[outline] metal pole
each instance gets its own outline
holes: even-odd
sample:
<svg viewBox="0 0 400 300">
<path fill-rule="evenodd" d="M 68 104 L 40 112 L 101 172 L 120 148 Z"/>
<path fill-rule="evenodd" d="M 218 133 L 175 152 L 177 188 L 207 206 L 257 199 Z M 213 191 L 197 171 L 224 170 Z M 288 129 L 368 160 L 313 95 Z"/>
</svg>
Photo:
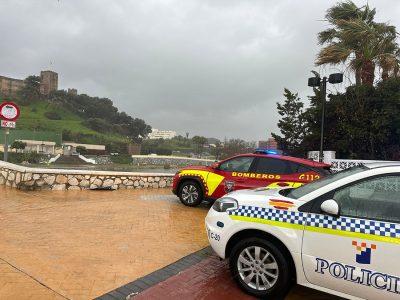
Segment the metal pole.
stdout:
<svg viewBox="0 0 400 300">
<path fill-rule="evenodd" d="M 6 128 L 5 130 L 5 134 L 4 151 L 4 161 L 7 162 L 8 160 L 8 140 L 9 132 L 9 128 Z"/>
<path fill-rule="evenodd" d="M 327 77 L 323 77 L 322 81 L 321 82 L 321 124 L 320 146 L 319 157 L 319 162 L 323 162 L 323 158 L 324 130 L 325 107 L 326 95 L 326 89 Z"/>
</svg>

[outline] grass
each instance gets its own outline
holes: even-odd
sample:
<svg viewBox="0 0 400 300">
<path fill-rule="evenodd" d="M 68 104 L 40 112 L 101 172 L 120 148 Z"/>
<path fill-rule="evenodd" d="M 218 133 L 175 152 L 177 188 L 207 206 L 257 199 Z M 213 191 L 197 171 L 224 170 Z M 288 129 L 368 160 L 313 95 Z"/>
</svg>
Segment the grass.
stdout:
<svg viewBox="0 0 400 300">
<path fill-rule="evenodd" d="M 24 129 L 40 128 L 41 130 L 54 131 L 62 131 L 66 129 L 70 130 L 71 132 L 75 132 L 91 134 L 95 134 L 98 133 L 82 125 L 81 122 L 84 120 L 77 115 L 67 111 L 59 106 L 50 103 L 42 102 L 35 102 L 25 106 L 21 106 L 21 113 L 20 117 L 17 122 L 19 128 Z M 59 120 L 52 120 L 48 119 L 45 115 L 46 112 L 55 112 L 62 118 Z"/>
<path fill-rule="evenodd" d="M 86 143 L 91 143 L 95 144 L 104 143 L 126 143 L 130 142 L 126 138 L 113 134 L 106 134 L 97 132 L 82 125 L 83 118 L 55 104 L 42 101 L 36 101 L 38 102 L 33 102 L 27 105 L 20 105 L 21 114 L 18 120 L 16 121 L 17 125 L 17 129 L 38 130 L 57 132 L 64 132 L 62 131 L 67 130 L 74 134 L 78 134 L 83 135 L 82 140 Z M 45 115 L 46 112 L 55 112 L 60 116 L 60 120 L 50 120 Z M 0 102 L 7 101 L 5 100 L 0 100 Z"/>
</svg>

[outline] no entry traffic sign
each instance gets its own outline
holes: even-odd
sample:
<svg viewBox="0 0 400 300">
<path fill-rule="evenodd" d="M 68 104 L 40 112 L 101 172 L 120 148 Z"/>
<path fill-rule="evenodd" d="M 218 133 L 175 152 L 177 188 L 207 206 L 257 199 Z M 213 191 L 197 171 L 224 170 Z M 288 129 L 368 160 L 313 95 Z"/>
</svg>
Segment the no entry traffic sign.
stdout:
<svg viewBox="0 0 400 300">
<path fill-rule="evenodd" d="M 2 102 L 4 103 L 0 104 L 0 119 L 7 121 L 14 121 L 18 118 L 20 114 L 20 110 L 18 106 L 15 103 L 11 102 Z"/>
</svg>

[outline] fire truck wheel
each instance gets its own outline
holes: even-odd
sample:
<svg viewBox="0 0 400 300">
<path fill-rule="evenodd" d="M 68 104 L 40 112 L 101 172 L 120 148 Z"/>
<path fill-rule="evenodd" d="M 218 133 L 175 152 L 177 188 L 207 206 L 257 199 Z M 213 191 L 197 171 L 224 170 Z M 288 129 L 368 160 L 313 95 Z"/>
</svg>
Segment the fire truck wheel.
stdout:
<svg viewBox="0 0 400 300">
<path fill-rule="evenodd" d="M 201 203 L 202 199 L 202 192 L 200 187 L 198 183 L 194 181 L 185 181 L 180 187 L 179 189 L 178 196 L 180 200 L 184 205 L 193 207 L 198 205 Z"/>
</svg>

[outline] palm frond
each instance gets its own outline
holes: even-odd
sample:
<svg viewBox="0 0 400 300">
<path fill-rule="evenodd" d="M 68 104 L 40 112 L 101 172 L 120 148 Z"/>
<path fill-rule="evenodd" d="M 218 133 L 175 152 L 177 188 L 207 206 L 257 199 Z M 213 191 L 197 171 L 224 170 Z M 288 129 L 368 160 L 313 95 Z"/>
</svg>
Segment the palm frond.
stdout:
<svg viewBox="0 0 400 300">
<path fill-rule="evenodd" d="M 321 49 L 317 56 L 316 65 L 330 64 L 334 64 L 333 65 L 345 62 L 352 52 L 352 50 L 339 43 L 332 43 L 332 44 L 328 46 Z"/>
<path fill-rule="evenodd" d="M 321 45 L 332 42 L 337 36 L 337 32 L 336 29 L 332 28 L 325 30 L 318 33 L 318 43 Z"/>
</svg>

